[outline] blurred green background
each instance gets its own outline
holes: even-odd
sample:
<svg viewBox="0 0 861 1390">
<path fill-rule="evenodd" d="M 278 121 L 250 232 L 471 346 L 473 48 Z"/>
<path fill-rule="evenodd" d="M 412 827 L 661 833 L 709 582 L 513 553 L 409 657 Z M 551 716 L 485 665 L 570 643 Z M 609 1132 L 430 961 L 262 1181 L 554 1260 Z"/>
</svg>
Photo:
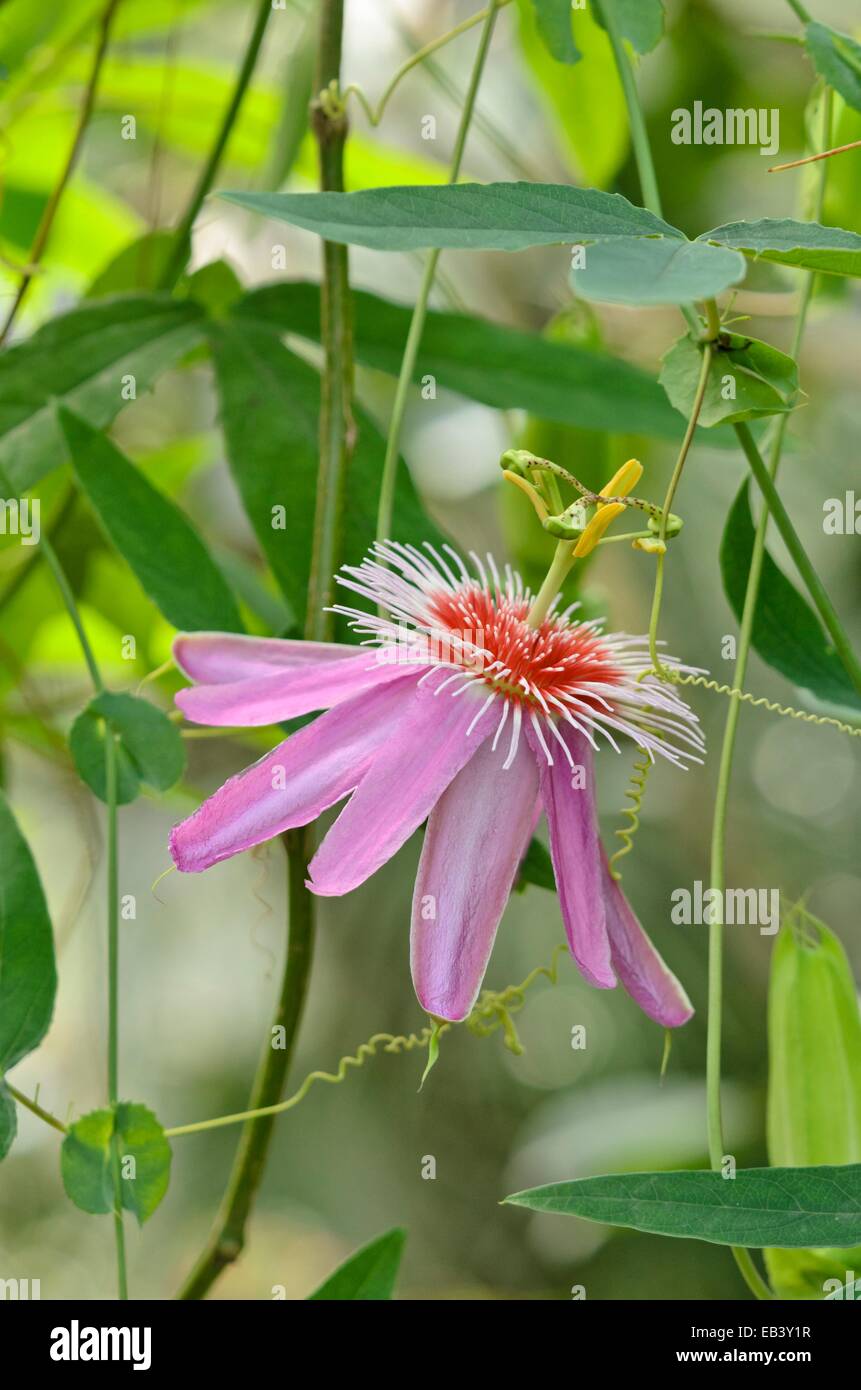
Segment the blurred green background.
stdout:
<svg viewBox="0 0 861 1390">
<path fill-rule="evenodd" d="M 698 1243 L 637 1236 L 498 1206 L 509 1191 L 570 1176 L 705 1162 L 704 1032 L 706 928 L 669 925 L 670 892 L 706 877 L 716 747 L 726 709 L 721 697 L 693 692 L 713 752 L 703 769 L 654 772 L 624 887 L 698 1009 L 693 1022 L 674 1038 L 667 1076 L 659 1082 L 663 1037 L 624 994 L 591 990 L 563 958 L 557 984 L 536 983 L 517 1022 L 525 1055 L 457 1030 L 444 1038 L 439 1063 L 419 1095 L 422 1056 L 378 1057 L 338 1088 L 316 1087 L 299 1109 L 280 1119 L 245 1256 L 215 1287 L 219 1298 L 303 1297 L 353 1247 L 396 1223 L 409 1231 L 400 1295 L 423 1298 L 565 1298 L 580 1284 L 590 1299 L 746 1297 L 728 1251 Z M 279 842 L 195 877 L 166 877 L 168 828 L 260 750 L 260 737 L 193 741 L 187 783 L 169 797 L 144 799 L 121 813 L 121 892 L 136 896 L 137 918 L 122 925 L 122 1092 L 151 1105 L 166 1126 L 242 1109 L 277 986 L 284 935 L 284 865 Z M 57 739 L 87 697 L 86 673 L 45 568 L 22 574 L 31 552 L 0 536 L 0 590 L 17 585 L 0 616 L 3 782 L 44 878 L 58 937 L 60 995 L 49 1039 L 14 1078 L 54 1110 L 81 1113 L 101 1103 L 105 1042 L 102 818 Z M 125 245 L 177 217 L 218 124 L 255 7 L 181 0 L 124 0 L 86 147 L 17 332 L 20 336 L 85 294 Z M 668 0 L 668 35 L 638 72 L 668 219 L 691 235 L 723 221 L 795 212 L 805 176 L 770 175 L 757 148 L 673 146 L 669 113 L 683 105 L 779 108 L 782 159 L 801 154 L 812 73 L 801 49 L 754 33 L 798 28 L 783 0 Z M 835 733 L 743 711 L 727 841 L 730 885 L 779 887 L 786 902 L 800 897 L 839 934 L 861 973 L 857 745 Z M 621 98 L 604 39 L 590 32 L 588 62 L 564 71 L 540 56 L 512 6 L 500 16 L 464 166 L 469 178 L 594 182 L 640 200 Z M 1 295 L 8 299 L 73 131 L 98 4 L 6 0 L 0 6 Z M 408 914 L 418 848 L 415 842 L 347 900 L 322 900 L 315 972 L 293 1083 L 380 1031 L 407 1032 L 424 1023 L 408 979 Z M 858 484 L 861 312 L 857 288 L 843 280 L 816 295 L 800 365 L 808 401 L 793 419 L 782 494 L 844 620 L 856 622 L 861 561 L 856 539 L 822 534 L 822 502 Z M 281 611 L 226 468 L 207 361 L 190 359 L 122 413 L 112 435 L 186 509 L 219 558 Z M 57 1136 L 22 1111 L 19 1140 L 0 1171 L 0 1277 L 41 1278 L 43 1297 L 112 1297 L 114 1281 L 110 1226 L 71 1207 L 60 1187 Z M 414 393 L 403 451 L 430 510 L 462 546 L 507 556 L 496 460 L 528 422 L 442 392 L 431 402 Z M 735 452 L 696 446 L 676 504 L 686 525 L 669 558 L 663 629 L 671 651 L 729 681 L 721 641 L 736 628 L 719 582 L 718 549 L 723 520 L 745 470 Z M 291 4 L 273 14 L 261 63 L 218 181 L 219 187 L 313 187 L 315 158 L 305 127 L 314 7 Z M 402 83 L 376 132 L 355 105 L 348 157 L 349 186 L 444 180 L 475 35 L 462 37 Z M 107 678 L 129 690 L 167 657 L 171 634 L 78 500 L 56 534 Z M 129 1231 L 132 1296 L 170 1298 L 205 1238 L 226 1178 L 239 1130 L 176 1140 L 171 1191 L 145 1232 Z M 741 1165 L 764 1163 L 765 999 L 771 940 L 751 927 L 728 928 L 724 1069 L 727 1143 Z M 564 247 L 507 256 L 445 253 L 433 303 L 538 330 L 569 301 Z M 473 4 L 349 0 L 344 74 L 375 98 L 407 54 L 472 12 Z M 196 225 L 194 267 L 224 257 L 246 285 L 319 274 L 316 239 L 209 199 Z M 563 932 L 555 897 L 532 886 L 508 905 L 486 983 L 500 989 L 548 960 Z M 613 545 L 590 568 L 586 598 L 617 630 L 646 630 L 653 572 L 649 558 Z M 647 469 L 641 490 L 658 500 L 673 462 L 670 445 L 569 432 L 555 443 L 576 473 L 638 455 Z M 604 345 L 651 370 L 681 329 L 675 310 L 598 309 Z M 797 293 L 791 273 L 756 267 L 735 303 L 756 335 L 787 348 Z M 351 253 L 354 284 L 409 303 L 420 279 L 420 257 Z M 861 152 L 834 162 L 826 219 L 861 232 Z M 597 761 L 605 839 L 616 828 L 633 754 Z M 753 657 L 747 688 L 793 704 L 806 699 Z M 363 370 L 358 392 L 384 424 L 394 383 Z M 815 0 L 816 17 L 850 31 L 859 18 L 855 0 Z M 41 490 L 44 526 L 65 502 L 69 480 L 60 471 Z M 838 139 L 860 138 L 861 116 L 839 115 Z M 137 663 L 117 661 L 121 635 L 137 638 Z M 136 140 L 120 139 L 121 118 L 136 116 Z M 286 271 L 272 272 L 273 245 L 286 247 Z M 571 1029 L 586 1025 L 587 1048 L 572 1050 Z M 437 139 L 422 139 L 424 116 L 436 117 Z M 436 1179 L 421 1178 L 427 1155 L 436 1158 Z"/>
</svg>

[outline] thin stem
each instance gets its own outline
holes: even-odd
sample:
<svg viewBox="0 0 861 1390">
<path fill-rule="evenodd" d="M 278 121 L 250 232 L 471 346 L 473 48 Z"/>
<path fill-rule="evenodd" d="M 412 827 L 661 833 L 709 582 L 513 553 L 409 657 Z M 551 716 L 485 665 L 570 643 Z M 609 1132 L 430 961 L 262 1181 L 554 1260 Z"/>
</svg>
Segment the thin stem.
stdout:
<svg viewBox="0 0 861 1390">
<path fill-rule="evenodd" d="M 857 140 L 830 149 L 795 160 L 769 167 L 767 173 L 780 172 L 804 166 L 823 160 L 829 159 L 833 156 L 861 148 L 861 140 Z"/>
<path fill-rule="evenodd" d="M 665 543 L 668 519 L 697 426 L 708 382 L 713 353 L 711 343 L 706 343 L 703 347 L 700 373 L 691 412 L 675 466 L 668 485 L 661 514 L 659 539 Z M 650 618 L 649 631 L 650 658 L 655 672 L 660 673 L 662 669 L 657 650 L 657 638 L 662 601 L 665 555 L 658 554 L 657 565 Z"/>
<path fill-rule="evenodd" d="M 709 980 L 707 1034 L 707 1117 L 710 1159 L 712 1167 L 719 1171 L 723 1157 L 721 1090 L 723 947 L 723 923 L 719 920 L 709 925 Z M 732 694 L 723 735 L 711 835 L 710 885 L 719 895 L 716 901 L 722 901 L 726 874 L 725 838 L 732 768 L 741 702 L 740 696 Z M 742 614 L 732 686 L 738 691 L 743 688 L 752 638 L 765 553 L 765 545 L 771 500 L 766 494 L 754 540 Z M 761 1298 L 772 1297 L 753 1264 L 749 1251 L 737 1249 L 733 1252 L 741 1273 L 756 1296 Z M 774 433 L 769 470 L 761 469 L 775 497 L 774 482 L 779 466 L 788 417 L 780 416 Z M 801 344 L 815 278 L 812 272 L 806 278 L 796 323 L 792 356 L 797 356 Z M 831 96 L 827 91 L 823 99 L 823 144 L 828 143 L 831 115 Z M 748 431 L 739 436 L 744 447 L 749 442 L 756 457 L 748 456 L 755 474 L 762 462 Z M 820 208 L 823 202 L 827 165 L 823 165 L 817 203 Z"/>
<path fill-rule="evenodd" d="M 640 101 L 632 67 L 616 17 L 614 4 L 600 5 L 602 19 L 611 45 L 627 108 L 631 138 L 641 187 L 643 205 L 657 216 L 662 218 L 662 203 L 642 106 Z"/>
<path fill-rule="evenodd" d="M 388 539 L 391 533 L 400 443 L 406 405 L 425 322 L 429 297 L 440 252 L 434 249 L 428 257 L 412 316 L 398 379 L 389 427 L 379 497 L 376 534 L 378 542 Z M 455 184 L 459 176 L 470 124 L 499 6 L 499 0 L 492 0 L 484 13 L 484 23 L 463 108 L 448 178 L 448 184 Z"/>
<path fill-rule="evenodd" d="M 747 425 L 737 423 L 735 430 L 746 456 L 755 480 L 762 493 L 768 509 L 788 550 L 829 635 L 845 669 L 857 690 L 861 693 L 861 667 L 825 589 L 801 542 Z"/>
<path fill-rule="evenodd" d="M 101 19 L 93 61 L 73 140 L 64 167 L 43 211 L 27 260 L 27 267 L 18 288 L 0 334 L 0 346 L 5 342 L 25 298 L 48 241 L 61 199 L 77 162 L 94 106 L 96 91 L 109 40 L 112 25 L 120 0 L 108 0 Z"/>
<path fill-rule="evenodd" d="M 442 35 L 431 41 L 415 51 L 396 71 L 385 88 L 376 106 L 372 107 L 363 91 L 354 84 L 347 85 L 342 96 L 355 95 L 373 126 L 379 125 L 382 119 L 389 100 L 404 77 L 418 65 L 451 41 L 487 20 L 492 6 L 488 6 L 468 17 Z M 511 0 L 496 0 L 496 8 L 500 9 L 511 2 Z"/>
<path fill-rule="evenodd" d="M 54 548 L 46 536 L 41 538 L 40 547 L 56 582 L 73 625 L 86 662 L 91 679 L 97 693 L 105 689 L 94 653 L 84 628 L 73 592 Z"/>
<path fill-rule="evenodd" d="M 193 1300 L 203 1298 L 224 1268 L 237 1259 L 244 1246 L 246 1224 L 261 1181 L 273 1130 L 274 1116 L 280 1111 L 279 1100 L 293 1054 L 306 996 L 312 960 L 314 935 L 313 903 L 305 885 L 309 833 L 300 829 L 286 834 L 290 931 L 286 962 L 278 1004 L 265 1040 L 248 1108 L 253 1117 L 245 1125 L 233 1169 L 213 1233 L 180 1292 L 180 1299 Z"/>
<path fill-rule="evenodd" d="M 67 1133 L 67 1126 L 53 1114 L 42 1107 L 34 1100 L 28 1097 L 11 1084 L 8 1080 L 4 1080 L 3 1084 L 8 1092 L 18 1103 L 56 1130 L 63 1134 Z"/>
<path fill-rule="evenodd" d="M 109 1105 L 116 1117 L 119 1094 L 118 1054 L 119 1050 L 119 952 L 117 790 L 117 749 L 113 731 L 106 727 L 105 736 L 106 798 L 107 802 L 107 915 L 108 937 L 108 1041 L 107 1084 Z M 116 1246 L 119 1298 L 126 1301 L 128 1293 L 123 1217 L 121 1165 L 119 1137 L 115 1129 L 111 1142 L 111 1157 L 114 1195 L 114 1223 Z"/>
<path fill-rule="evenodd" d="M 306 886 L 307 866 L 315 847 L 314 827 L 291 830 L 283 836 L 286 852 L 289 930 L 284 969 L 277 1007 L 263 1049 L 251 1093 L 249 1111 L 263 1113 L 245 1123 L 226 1191 L 212 1234 L 178 1296 L 186 1300 L 203 1298 L 222 1271 L 242 1253 L 248 1219 L 261 1183 L 273 1131 L 273 1106 L 279 1105 L 295 1049 L 310 979 L 314 942 L 314 900 Z M 321 323 L 325 360 L 320 407 L 320 466 L 305 628 L 308 639 L 325 640 L 331 635 L 332 614 L 325 612 L 334 573 L 340 560 L 341 526 L 348 464 L 354 440 L 352 413 L 353 355 L 351 302 L 347 248 L 324 242 Z M 325 190 L 343 190 L 343 157 L 347 128 L 343 110 L 318 97 L 312 106 L 312 122 L 318 143 L 321 187 Z M 322 0 L 316 81 L 317 93 L 326 93 L 340 78 L 344 0 Z"/>
<path fill-rule="evenodd" d="M 160 279 L 161 289 L 172 288 L 185 266 L 190 253 L 192 229 L 203 202 L 210 190 L 219 167 L 256 65 L 272 8 L 272 0 L 261 0 L 257 16 L 242 62 L 231 97 L 207 159 L 199 175 L 186 208 L 175 231 L 172 250 Z"/>
<path fill-rule="evenodd" d="M 807 24 L 812 21 L 812 16 L 806 9 L 800 0 L 786 0 L 790 7 L 802 23 Z"/>
</svg>

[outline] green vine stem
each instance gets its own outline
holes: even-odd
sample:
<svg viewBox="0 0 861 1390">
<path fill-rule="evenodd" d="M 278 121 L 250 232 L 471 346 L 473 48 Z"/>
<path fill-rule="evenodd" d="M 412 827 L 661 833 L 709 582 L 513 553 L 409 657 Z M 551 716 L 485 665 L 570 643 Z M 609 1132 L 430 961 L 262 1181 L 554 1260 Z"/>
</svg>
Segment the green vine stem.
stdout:
<svg viewBox="0 0 861 1390">
<path fill-rule="evenodd" d="M 260 0 L 259 9 L 230 100 L 207 159 L 199 175 L 186 208 L 174 232 L 174 243 L 160 278 L 160 289 L 172 289 L 185 267 L 190 253 L 192 229 L 202 205 L 211 188 L 251 79 L 255 69 L 272 9 L 272 0 Z"/>
<path fill-rule="evenodd" d="M 468 17 L 446 32 L 416 50 L 396 71 L 386 86 L 376 106 L 372 106 L 363 90 L 357 84 L 351 84 L 344 88 L 342 95 L 345 99 L 350 95 L 355 96 L 365 113 L 370 124 L 375 127 L 381 123 L 389 101 L 402 80 L 417 66 L 423 63 L 443 46 L 487 20 L 491 6 L 487 7 Z M 496 9 L 503 9 L 512 0 L 496 0 Z"/>
<path fill-rule="evenodd" d="M 395 394 L 389 427 L 379 496 L 376 533 L 378 542 L 388 539 L 391 531 L 400 442 L 407 399 L 424 327 L 430 293 L 441 251 L 435 249 L 428 256 L 410 323 Z M 484 22 L 462 113 L 447 181 L 452 185 L 458 180 L 470 124 L 499 6 L 499 0 L 492 0 L 484 13 Z"/>
<path fill-rule="evenodd" d="M 0 346 L 5 342 L 26 296 L 45 250 L 60 202 L 76 165 L 94 107 L 97 87 L 109 41 L 112 26 L 120 0 L 108 0 L 100 21 L 95 52 L 73 139 L 65 164 L 45 206 L 30 251 L 27 265 L 0 333 Z"/>
<path fill-rule="evenodd" d="M 790 7 L 802 23 L 807 24 L 811 22 L 812 17 L 800 0 L 786 0 Z"/>
<path fill-rule="evenodd" d="M 295 1050 L 309 984 L 314 944 L 314 901 L 306 886 L 307 865 L 314 851 L 314 828 L 309 826 L 284 834 L 287 866 L 289 932 L 283 976 L 272 1028 L 283 1030 L 284 1047 L 272 1048 L 273 1033 L 268 1031 L 250 1096 L 249 1116 L 238 1147 L 222 1204 L 209 1240 L 180 1291 L 181 1300 L 202 1299 L 220 1274 L 242 1252 L 248 1218 L 262 1179 L 273 1130 L 271 1108 L 279 1104 Z M 340 556 L 341 517 L 348 465 L 354 441 L 352 413 L 353 363 L 352 324 L 347 247 L 324 242 L 321 314 L 325 363 L 321 393 L 318 489 L 305 630 L 309 640 L 327 640 L 331 635 L 332 615 L 325 612 Z M 347 127 L 343 109 L 318 98 L 312 105 L 312 122 L 319 148 L 321 188 L 325 191 L 343 190 L 343 158 Z M 344 0 L 322 0 L 316 79 L 317 93 L 324 93 L 340 80 Z"/>
</svg>

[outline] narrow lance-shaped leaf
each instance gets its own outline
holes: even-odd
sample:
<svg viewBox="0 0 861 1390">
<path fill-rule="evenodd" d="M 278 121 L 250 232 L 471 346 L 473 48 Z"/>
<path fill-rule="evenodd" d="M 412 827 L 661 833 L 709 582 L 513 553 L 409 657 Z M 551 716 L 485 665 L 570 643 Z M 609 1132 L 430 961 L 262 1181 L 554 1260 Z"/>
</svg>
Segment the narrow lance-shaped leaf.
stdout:
<svg viewBox="0 0 861 1390">
<path fill-rule="evenodd" d="M 570 0 L 530 0 L 535 14 L 537 30 L 551 55 L 558 63 L 575 64 L 583 57 L 574 40 L 572 25 L 572 8 Z"/>
<path fill-rule="evenodd" d="M 849 106 L 861 112 L 861 46 L 851 37 L 816 21 L 807 24 L 805 31 L 805 42 L 808 52 L 819 75 L 842 96 Z"/>
<path fill-rule="evenodd" d="M 861 701 L 817 617 L 804 598 L 765 552 L 752 636 L 753 646 L 762 659 L 798 686 L 808 690 L 821 700 L 856 710 L 861 709 Z M 728 517 L 721 544 L 720 559 L 724 590 L 739 621 L 742 615 L 755 535 L 749 500 L 749 481 L 744 481 Z"/>
<path fill-rule="evenodd" d="M 853 232 L 821 225 L 815 222 L 802 222 L 791 219 L 764 218 L 757 221 L 729 223 L 703 234 L 698 241 L 736 249 L 748 256 L 792 267 L 845 276 L 861 277 L 861 236 Z"/>
<path fill-rule="evenodd" d="M 593 6 L 597 22 L 606 28 L 602 11 L 612 8 L 621 35 L 630 42 L 637 52 L 643 54 L 651 51 L 662 38 L 665 18 L 663 0 L 599 0 L 599 4 L 593 0 Z"/>
<path fill-rule="evenodd" d="M 540 1212 L 564 1214 L 663 1235 L 752 1248 L 764 1247 L 853 1246 L 861 1242 L 861 1164 L 837 1167 L 737 1169 L 734 1179 L 706 1170 L 617 1174 L 556 1183 L 515 1194 L 505 1201 Z"/>
<path fill-rule="evenodd" d="M 37 1046 L 47 1031 L 52 1016 L 57 983 L 52 930 L 42 885 L 30 850 L 4 797 L 0 792 L 0 1077 Z"/>
<path fill-rule="evenodd" d="M 0 464 L 21 491 L 33 486 L 62 461 L 63 451 L 56 413 L 57 403 L 66 403 L 95 428 L 106 427 L 127 403 L 132 386 L 138 399 L 168 367 L 199 342 L 203 315 L 197 304 L 175 302 L 165 296 L 129 295 L 87 305 L 51 320 L 28 340 L 4 350 L 0 389 Z"/>
<path fill-rule="evenodd" d="M 170 1145 L 156 1116 L 144 1105 L 121 1101 L 116 1108 L 116 1123 L 113 1110 L 105 1109 L 90 1112 L 71 1125 L 61 1148 L 61 1168 L 64 1187 L 69 1198 L 83 1211 L 97 1215 L 111 1213 L 115 1208 L 112 1154 L 112 1138 L 116 1130 L 120 1164 L 120 1188 L 123 1207 L 133 1213 L 141 1225 L 152 1215 L 166 1193 L 169 1182 L 171 1158 Z"/>
<path fill-rule="evenodd" d="M 59 411 L 62 431 L 76 475 L 109 537 L 130 566 L 148 595 L 171 624 L 181 630 L 243 630 L 240 615 L 228 586 L 196 532 L 174 503 L 161 494 L 108 439 L 66 408 Z"/>
<path fill-rule="evenodd" d="M 539 417 L 588 429 L 648 434 L 664 438 L 679 438 L 684 428 L 656 381 L 641 370 L 604 351 L 586 348 L 471 316 L 432 310 L 428 312 L 414 374 L 415 382 L 430 373 L 441 387 L 498 409 L 521 408 Z M 413 310 L 362 290 L 353 294 L 356 360 L 365 365 L 397 376 Z M 283 282 L 250 291 L 236 307 L 235 317 L 265 323 L 281 333 L 291 332 L 318 343 L 320 339 L 319 286 L 304 282 Z"/>
<path fill-rule="evenodd" d="M 305 613 L 317 482 L 320 376 L 315 369 L 285 348 L 275 330 L 243 316 L 210 329 L 229 461 L 247 513 L 275 575 L 294 613 Z M 358 407 L 353 407 L 359 432 L 348 475 L 344 520 L 344 560 L 357 564 L 373 541 L 384 443 L 374 424 Z M 444 539 L 423 512 L 405 466 L 401 463 L 397 477 L 393 530 L 395 540 L 417 543 Z M 253 416 L 258 424 L 249 432 L 248 420 Z"/>
<path fill-rule="evenodd" d="M 348 1259 L 308 1298 L 312 1301 L 332 1300 L 349 1301 L 391 1300 L 402 1257 L 406 1236 L 405 1230 L 395 1228 L 363 1247 Z"/>
<path fill-rule="evenodd" d="M 531 246 L 597 241 L 619 237 L 665 237 L 684 242 L 683 234 L 645 209 L 636 206 L 620 195 L 562 185 L 514 181 L 485 184 L 464 183 L 451 186 L 401 186 L 346 193 L 263 193 L 225 192 L 219 196 L 247 209 L 313 231 L 328 240 L 390 251 L 450 248 L 517 251 Z"/>
</svg>

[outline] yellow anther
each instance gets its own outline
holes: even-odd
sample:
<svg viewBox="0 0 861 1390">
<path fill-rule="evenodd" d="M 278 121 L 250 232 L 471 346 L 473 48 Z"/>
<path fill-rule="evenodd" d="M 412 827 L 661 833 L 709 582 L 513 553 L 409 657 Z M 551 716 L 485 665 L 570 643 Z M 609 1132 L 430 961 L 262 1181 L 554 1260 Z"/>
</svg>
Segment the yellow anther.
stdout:
<svg viewBox="0 0 861 1390">
<path fill-rule="evenodd" d="M 601 489 L 600 496 L 627 496 L 639 481 L 644 471 L 641 463 L 635 459 L 630 459 L 621 466 L 606 485 Z"/>
<path fill-rule="evenodd" d="M 574 558 L 581 558 L 589 554 L 599 542 L 615 517 L 626 510 L 624 503 L 612 503 L 600 507 L 590 521 L 584 531 L 573 552 Z"/>
</svg>

